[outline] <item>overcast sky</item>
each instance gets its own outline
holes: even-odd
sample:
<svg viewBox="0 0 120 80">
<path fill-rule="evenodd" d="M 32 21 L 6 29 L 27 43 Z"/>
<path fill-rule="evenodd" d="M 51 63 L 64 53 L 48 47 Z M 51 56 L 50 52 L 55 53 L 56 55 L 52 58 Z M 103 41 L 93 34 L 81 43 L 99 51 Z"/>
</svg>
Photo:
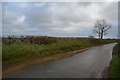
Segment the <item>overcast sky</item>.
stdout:
<svg viewBox="0 0 120 80">
<path fill-rule="evenodd" d="M 97 19 L 104 19 L 112 24 L 113 27 L 111 29 L 106 37 L 112 37 L 116 38 L 117 36 L 118 26 L 118 3 L 112 2 L 101 2 L 103 3 L 97 2 L 56 2 L 57 3 L 53 2 L 22 2 L 4 2 L 2 5 L 2 28 L 2 33 L 4 36 L 9 35 L 30 35 L 49 36 L 70 37 L 87 37 L 90 35 L 94 35 L 92 29 L 93 31 L 94 24 Z"/>
</svg>

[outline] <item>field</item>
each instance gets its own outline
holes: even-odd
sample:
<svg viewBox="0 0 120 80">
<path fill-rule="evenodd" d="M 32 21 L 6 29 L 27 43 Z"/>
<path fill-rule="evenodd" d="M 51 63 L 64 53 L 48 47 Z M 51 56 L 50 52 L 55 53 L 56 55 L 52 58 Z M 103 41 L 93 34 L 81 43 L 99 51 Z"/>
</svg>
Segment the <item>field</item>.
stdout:
<svg viewBox="0 0 120 80">
<path fill-rule="evenodd" d="M 120 70 L 119 72 L 120 68 L 120 63 L 119 65 L 120 57 L 120 53 L 119 55 L 120 51 L 119 53 L 120 47 L 120 42 L 114 47 L 113 51 L 113 55 L 112 62 L 110 68 L 110 73 L 109 71 L 110 78 L 120 78 Z"/>
<path fill-rule="evenodd" d="M 2 55 L 3 65 L 8 64 L 16 63 L 25 61 L 30 60 L 36 59 L 37 58 L 41 58 L 47 56 L 53 55 L 56 54 L 60 54 L 62 53 L 71 51 L 76 50 L 82 49 L 87 47 L 91 47 L 92 46 L 105 44 L 115 42 L 115 40 L 109 40 L 105 39 L 103 40 L 92 38 L 62 38 L 43 36 L 22 36 L 18 38 L 19 37 L 10 36 L 8 37 L 3 37 L 2 40 L 2 53 L 3 53 Z"/>
</svg>

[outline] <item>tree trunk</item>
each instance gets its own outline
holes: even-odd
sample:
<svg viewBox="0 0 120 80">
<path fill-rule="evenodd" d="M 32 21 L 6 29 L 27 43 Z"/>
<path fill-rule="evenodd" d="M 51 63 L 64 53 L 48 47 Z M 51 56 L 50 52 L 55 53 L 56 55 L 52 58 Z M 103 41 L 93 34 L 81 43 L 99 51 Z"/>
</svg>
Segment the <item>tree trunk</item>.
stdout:
<svg viewBox="0 0 120 80">
<path fill-rule="evenodd" d="M 102 34 L 100 39 L 103 39 L 103 35 Z"/>
<path fill-rule="evenodd" d="M 103 28 L 101 31 L 101 39 L 103 39 Z"/>
<path fill-rule="evenodd" d="M 99 40 L 101 37 L 100 28 L 99 31 Z"/>
</svg>

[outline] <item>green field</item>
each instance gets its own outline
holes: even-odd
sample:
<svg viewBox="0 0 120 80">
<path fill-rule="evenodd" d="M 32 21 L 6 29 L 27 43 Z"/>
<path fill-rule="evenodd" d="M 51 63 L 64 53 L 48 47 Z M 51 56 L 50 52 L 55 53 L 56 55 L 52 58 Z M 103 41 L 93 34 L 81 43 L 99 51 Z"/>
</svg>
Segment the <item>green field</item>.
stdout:
<svg viewBox="0 0 120 80">
<path fill-rule="evenodd" d="M 110 73 L 109 71 L 110 78 L 120 78 L 120 70 L 119 72 L 120 68 L 120 63 L 119 65 L 120 61 L 119 63 L 120 59 L 120 53 L 119 55 L 120 46 L 120 42 L 114 47 L 113 51 L 113 55 L 112 62 L 110 68 Z"/>
<path fill-rule="evenodd" d="M 23 38 L 3 38 L 2 51 L 3 55 L 2 53 L 3 66 L 5 64 L 9 64 L 14 63 L 21 62 L 29 60 L 31 60 L 44 57 L 47 56 L 56 54 L 60 54 L 66 52 L 72 51 L 74 50 L 78 50 L 83 48 L 90 47 L 92 46 L 105 44 L 115 42 L 114 40 L 103 40 L 91 38 L 49 38 L 43 37 L 45 38 L 38 37 L 30 38 L 32 37 L 27 38 L 25 37 Z"/>
</svg>

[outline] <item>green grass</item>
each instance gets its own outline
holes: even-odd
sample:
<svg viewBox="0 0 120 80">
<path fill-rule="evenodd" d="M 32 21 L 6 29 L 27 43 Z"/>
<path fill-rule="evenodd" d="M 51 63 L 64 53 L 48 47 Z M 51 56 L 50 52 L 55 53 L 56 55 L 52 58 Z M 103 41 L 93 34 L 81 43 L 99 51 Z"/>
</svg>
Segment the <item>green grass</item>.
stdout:
<svg viewBox="0 0 120 80">
<path fill-rule="evenodd" d="M 120 57 L 119 51 L 120 49 L 120 42 L 114 47 L 113 51 L 113 55 L 112 62 L 110 68 L 110 74 L 109 72 L 110 78 L 120 78 L 120 70 L 119 72 L 120 68 L 120 63 L 119 65 Z"/>
<path fill-rule="evenodd" d="M 59 40 L 58 38 L 57 42 L 51 43 L 52 44 L 42 45 L 30 43 L 21 43 L 5 44 L 3 41 L 2 50 L 3 55 L 2 53 L 3 66 L 5 64 L 9 64 L 14 63 L 21 62 L 29 60 L 31 60 L 35 59 L 40 58 L 51 55 L 58 54 L 66 52 L 80 49 L 92 46 L 105 44 L 110 43 L 115 41 L 110 40 L 106 40 L 90 39 L 67 39 L 69 40 L 65 39 L 61 39 Z"/>
</svg>

